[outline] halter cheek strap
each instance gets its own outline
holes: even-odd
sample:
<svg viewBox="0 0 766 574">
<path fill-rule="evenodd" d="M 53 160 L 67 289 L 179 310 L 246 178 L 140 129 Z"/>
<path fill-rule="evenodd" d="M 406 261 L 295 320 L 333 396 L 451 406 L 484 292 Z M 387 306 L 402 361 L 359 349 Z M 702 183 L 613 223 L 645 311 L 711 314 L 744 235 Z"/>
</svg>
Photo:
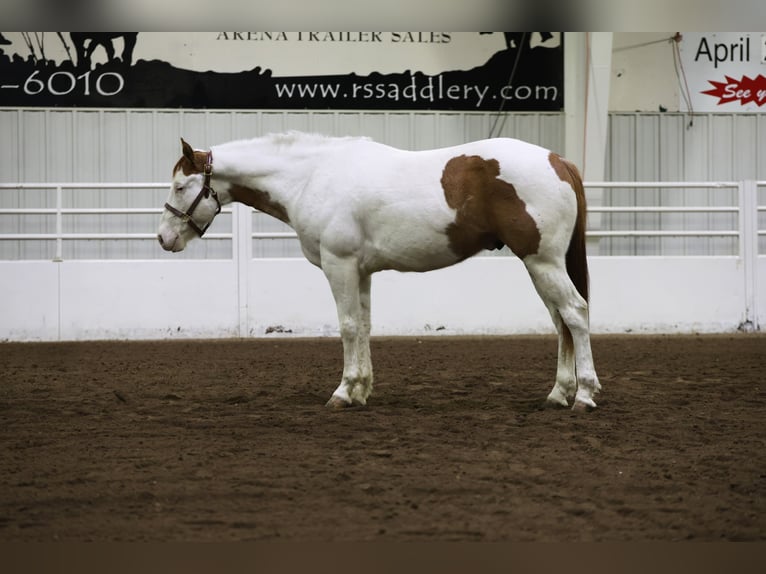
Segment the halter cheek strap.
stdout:
<svg viewBox="0 0 766 574">
<path fill-rule="evenodd" d="M 185 223 L 186 223 L 197 233 L 199 237 L 202 237 L 211 224 L 216 215 L 221 212 L 221 205 L 217 194 L 210 185 L 210 181 L 212 174 L 212 152 L 208 150 L 203 172 L 204 179 L 202 188 L 186 212 L 183 212 L 166 202 L 164 206 L 169 212 L 178 217 Z M 216 211 L 210 221 L 204 227 L 200 227 L 192 218 L 193 213 L 203 198 L 208 198 L 212 195 L 215 200 L 217 205 Z"/>
</svg>

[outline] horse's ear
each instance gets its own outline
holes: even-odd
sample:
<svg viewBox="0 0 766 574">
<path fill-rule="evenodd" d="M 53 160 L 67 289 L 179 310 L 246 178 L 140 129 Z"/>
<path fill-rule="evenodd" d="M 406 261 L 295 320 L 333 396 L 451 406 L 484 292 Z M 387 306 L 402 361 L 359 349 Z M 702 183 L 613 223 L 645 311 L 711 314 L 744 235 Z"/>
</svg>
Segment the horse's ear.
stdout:
<svg viewBox="0 0 766 574">
<path fill-rule="evenodd" d="M 181 139 L 182 149 L 184 157 L 185 157 L 194 164 L 195 157 L 194 159 L 194 152 L 192 147 L 182 138 Z"/>
</svg>

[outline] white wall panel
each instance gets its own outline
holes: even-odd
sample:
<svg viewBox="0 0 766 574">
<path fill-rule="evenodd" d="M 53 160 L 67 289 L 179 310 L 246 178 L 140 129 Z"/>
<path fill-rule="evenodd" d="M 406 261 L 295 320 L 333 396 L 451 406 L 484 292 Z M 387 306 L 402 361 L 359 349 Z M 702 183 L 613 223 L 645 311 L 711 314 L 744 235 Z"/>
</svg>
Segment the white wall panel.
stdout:
<svg viewBox="0 0 766 574">
<path fill-rule="evenodd" d="M 440 113 L 437 123 L 435 127 L 438 147 L 445 147 L 465 143 L 465 129 L 464 114 L 460 114 Z"/>
<path fill-rule="evenodd" d="M 503 258 L 480 257 L 467 260 L 457 265 L 423 274 L 388 271 L 373 276 L 372 301 L 373 334 L 478 334 L 553 333 L 554 329 L 547 310 L 537 294 L 522 262 L 514 257 Z"/>
<path fill-rule="evenodd" d="M 60 338 L 59 325 L 59 265 L 46 261 L 0 261 L 0 341 L 41 341 L 56 340 Z"/>
<path fill-rule="evenodd" d="M 0 173 L 0 181 L 7 182 L 20 181 L 22 178 L 20 171 L 22 153 L 21 138 L 22 129 L 20 125 L 20 121 L 23 116 L 23 111 L 16 109 L 4 108 L 0 108 L 0 151 L 6 168 Z"/>
<path fill-rule="evenodd" d="M 19 177 L 24 181 L 33 181 L 38 182 L 47 180 L 46 162 L 47 150 L 47 127 L 46 122 L 47 110 L 32 110 L 23 112 L 20 117 L 19 139 L 15 144 L 20 150 L 19 159 Z"/>
<path fill-rule="evenodd" d="M 288 129 L 298 129 L 297 125 L 293 127 L 292 126 L 288 127 L 285 121 L 285 113 L 281 112 L 263 112 L 260 114 L 261 118 L 261 134 L 286 131 Z"/>
<path fill-rule="evenodd" d="M 413 129 L 413 125 L 410 114 L 400 113 L 392 113 L 387 115 L 387 140 L 382 142 L 403 149 L 413 149 L 413 142 L 412 137 Z"/>
<path fill-rule="evenodd" d="M 635 145 L 635 128 L 636 118 L 631 115 L 616 115 L 611 117 L 609 132 L 609 140 L 613 145 L 607 145 L 607 179 L 618 181 L 635 181 L 635 174 L 636 162 L 632 159 L 636 156 Z M 599 253 L 628 254 L 634 249 L 635 240 L 627 237 L 616 237 L 599 240 Z M 605 190 L 601 203 L 606 206 L 615 206 L 634 205 L 636 191 L 628 188 Z M 608 231 L 630 228 L 633 222 L 631 214 L 615 213 L 607 216 L 602 216 L 600 220 L 600 228 Z"/>
<path fill-rule="evenodd" d="M 490 119 L 493 115 L 481 114 L 468 114 L 464 116 L 464 136 L 467 141 L 473 141 L 487 138 L 489 133 Z M 541 138 L 544 136 L 541 133 Z M 555 116 L 558 120 L 558 116 Z"/>
<path fill-rule="evenodd" d="M 232 128 L 231 139 L 243 139 L 252 138 L 254 134 L 258 134 L 261 133 L 260 122 L 260 115 L 256 113 L 231 112 L 231 120 Z"/>
<path fill-rule="evenodd" d="M 60 269 L 60 338 L 64 340 L 180 338 L 209 337 L 230 337 L 238 335 L 237 286 L 234 263 L 221 261 L 171 262 L 99 262 L 72 261 L 61 263 L 48 263 Z"/>
<path fill-rule="evenodd" d="M 129 111 L 126 116 L 126 151 L 122 159 L 125 165 L 125 182 L 142 182 L 142 172 L 149 174 L 143 177 L 151 177 L 151 181 L 161 181 L 168 177 L 169 170 L 164 169 L 163 179 L 159 179 L 159 174 L 155 174 L 155 143 L 153 139 L 155 115 L 150 111 Z M 156 190 L 136 189 L 124 191 L 123 202 L 126 207 L 133 208 L 140 208 L 154 204 L 158 199 Z M 132 241 L 125 241 L 125 252 L 124 257 L 130 259 L 149 259 L 155 248 L 154 244 L 144 241 Z M 158 218 L 146 215 L 125 216 L 123 228 L 130 233 L 143 233 L 147 228 L 156 223 Z M 120 194 L 114 193 L 117 198 Z"/>
<path fill-rule="evenodd" d="M 0 340 L 62 340 L 264 336 L 268 328 L 280 327 L 302 336 L 338 335 L 336 312 L 329 287 L 321 271 L 304 260 L 250 260 L 243 270 L 249 275 L 244 292 L 239 292 L 238 264 L 228 261 L 0 262 Z M 736 332 L 745 318 L 745 292 L 741 261 L 732 257 L 596 257 L 591 259 L 591 327 L 594 333 L 623 333 Z M 373 334 L 380 335 L 551 333 L 553 328 L 547 311 L 539 299 L 523 266 L 517 259 L 475 258 L 456 266 L 424 274 L 385 272 L 373 276 L 372 309 Z M 766 300 L 760 291 L 757 304 L 761 325 L 765 319 Z M 766 257 L 759 262 L 759 282 L 766 282 Z"/>
<path fill-rule="evenodd" d="M 412 113 L 411 140 L 411 145 L 409 149 L 419 150 L 430 149 L 438 146 L 437 125 L 437 116 L 426 113 Z"/>
<path fill-rule="evenodd" d="M 756 165 L 756 179 L 762 181 L 766 180 L 766 161 L 763 161 L 764 154 L 766 154 L 766 113 L 756 115 L 756 140 L 755 149 L 757 150 Z"/>
<path fill-rule="evenodd" d="M 556 152 L 564 155 L 565 130 L 563 123 L 556 114 L 546 114 L 544 115 L 538 115 L 538 135 L 527 134 L 527 139 Z M 519 139 L 526 139 L 522 137 Z"/>
<path fill-rule="evenodd" d="M 755 295 L 756 311 L 759 326 L 762 330 L 766 324 L 766 256 L 760 256 L 758 260 Z M 766 225 L 760 228 L 762 229 L 766 229 Z M 760 253 L 765 253 L 762 249 Z"/>
<path fill-rule="evenodd" d="M 185 110 L 181 112 L 179 131 L 179 135 L 184 138 L 194 147 L 200 148 L 205 146 L 208 138 L 207 112 L 191 110 Z M 176 152 L 176 160 L 180 154 Z M 162 133 L 158 135 L 162 138 Z"/>
<path fill-rule="evenodd" d="M 756 145 L 755 141 L 763 141 L 765 124 L 762 114 L 695 114 L 693 118 L 685 114 L 620 114 L 610 114 L 608 176 L 615 180 L 643 179 L 686 180 L 756 179 L 760 165 L 766 158 L 766 148 Z M 651 147 L 645 143 L 647 139 L 655 143 L 653 164 L 641 164 L 637 146 L 644 145 L 647 152 L 651 152 Z"/>
<path fill-rule="evenodd" d="M 127 181 L 129 168 L 132 164 L 130 155 L 133 151 L 128 148 L 129 143 L 127 121 L 132 118 L 128 113 L 117 111 L 104 111 L 102 129 L 102 150 L 100 154 L 103 175 L 112 181 Z"/>
<path fill-rule="evenodd" d="M 372 307 L 373 334 L 381 335 L 426 334 L 478 334 L 551 333 L 553 329 L 548 313 L 536 293 L 522 263 L 516 258 L 501 260 L 481 257 L 468 260 L 456 266 L 424 274 L 389 272 L 379 273 L 373 276 Z M 734 332 L 744 319 L 744 288 L 741 265 L 736 258 L 595 257 L 591 259 L 592 308 L 591 325 L 594 332 L 605 333 L 643 332 Z M 251 262 L 249 334 L 262 337 L 268 328 L 281 327 L 296 334 L 311 336 L 337 334 L 337 320 L 331 294 L 322 272 L 305 261 L 266 260 Z"/>
<path fill-rule="evenodd" d="M 736 330 L 745 318 L 745 295 L 741 261 L 736 257 L 599 257 L 591 259 L 591 327 L 594 332 L 612 333 L 631 332 L 731 332 Z"/>
<path fill-rule="evenodd" d="M 233 114 L 229 112 L 209 112 L 206 116 L 207 133 L 205 135 L 205 141 L 197 143 L 195 147 L 205 147 L 213 142 L 225 142 L 234 139 L 233 134 Z"/>
<path fill-rule="evenodd" d="M 346 129 L 339 129 L 335 132 L 339 135 L 362 136 L 369 137 L 378 141 L 384 141 L 387 136 L 387 126 L 386 122 L 387 118 L 386 114 L 382 113 L 365 113 L 364 115 L 354 114 L 341 114 L 340 116 Z M 310 131 L 320 131 L 315 128 Z"/>
<path fill-rule="evenodd" d="M 72 140 L 74 117 L 69 111 L 49 110 L 47 119 L 48 127 L 45 149 L 47 181 L 72 181 L 73 153 Z"/>
<path fill-rule="evenodd" d="M 188 134 L 182 127 L 183 115 L 179 112 L 163 110 L 153 113 L 152 121 L 153 127 L 152 139 L 144 145 L 149 145 L 153 148 L 152 169 L 152 181 L 170 181 L 172 168 L 181 154 L 180 138 L 185 137 L 192 145 L 196 145 L 193 140 L 194 134 Z"/>
</svg>

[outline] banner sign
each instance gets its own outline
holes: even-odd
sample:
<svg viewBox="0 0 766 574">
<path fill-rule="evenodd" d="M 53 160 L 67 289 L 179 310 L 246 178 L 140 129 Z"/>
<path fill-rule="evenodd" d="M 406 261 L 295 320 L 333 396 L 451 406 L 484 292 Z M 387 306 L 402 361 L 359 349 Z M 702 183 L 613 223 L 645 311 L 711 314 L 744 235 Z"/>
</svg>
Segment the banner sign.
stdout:
<svg viewBox="0 0 766 574">
<path fill-rule="evenodd" d="M 690 94 L 692 110 L 698 112 L 751 112 L 766 111 L 766 33 L 740 33 L 728 32 L 726 33 L 684 33 L 681 45 L 681 58 Z M 682 97 L 680 110 L 685 111 L 692 111 Z"/>
<path fill-rule="evenodd" d="M 563 37 L 562 33 L 390 32 L 146 32 L 135 33 L 29 32 L 1 32 L 0 37 L 0 106 L 43 106 L 256 109 L 337 109 L 531 111 L 560 111 L 563 107 Z"/>
</svg>

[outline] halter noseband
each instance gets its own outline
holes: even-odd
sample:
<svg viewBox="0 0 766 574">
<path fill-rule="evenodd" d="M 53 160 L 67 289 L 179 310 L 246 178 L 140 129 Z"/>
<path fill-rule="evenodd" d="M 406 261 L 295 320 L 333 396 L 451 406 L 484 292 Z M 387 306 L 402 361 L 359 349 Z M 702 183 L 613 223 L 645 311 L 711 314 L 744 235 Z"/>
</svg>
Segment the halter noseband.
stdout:
<svg viewBox="0 0 766 574">
<path fill-rule="evenodd" d="M 201 238 L 212 223 L 216 215 L 221 212 L 221 205 L 216 192 L 210 186 L 210 181 L 212 174 L 212 152 L 208 150 L 203 172 L 204 176 L 203 186 L 200 191 L 186 212 L 182 212 L 168 203 L 163 206 L 174 215 L 180 218 L 183 222 L 188 224 Z M 217 206 L 216 211 L 212 218 L 204 227 L 200 227 L 192 218 L 194 211 L 201 201 L 203 197 L 206 199 L 211 196 L 215 199 Z"/>
</svg>

